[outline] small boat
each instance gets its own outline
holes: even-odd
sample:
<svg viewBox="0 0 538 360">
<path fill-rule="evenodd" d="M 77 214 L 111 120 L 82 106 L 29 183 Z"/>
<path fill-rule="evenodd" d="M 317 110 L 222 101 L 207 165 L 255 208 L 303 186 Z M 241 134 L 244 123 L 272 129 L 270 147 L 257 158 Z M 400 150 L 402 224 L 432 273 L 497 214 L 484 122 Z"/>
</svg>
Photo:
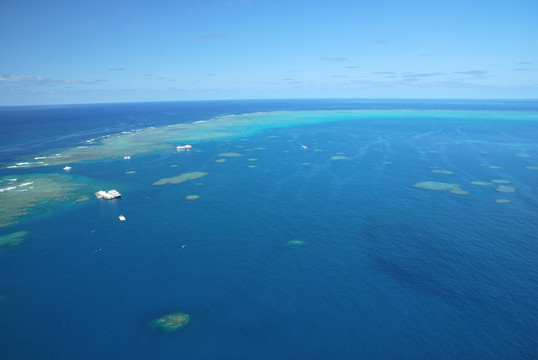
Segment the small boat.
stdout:
<svg viewBox="0 0 538 360">
<path fill-rule="evenodd" d="M 70 166 L 66 166 L 62 169 L 66 171 L 72 170 L 71 169 L 71 167 Z"/>
<path fill-rule="evenodd" d="M 122 158 L 129 160 L 127 159 L 131 159 L 131 157 L 129 156 L 125 156 Z"/>
<path fill-rule="evenodd" d="M 178 150 L 191 149 L 192 147 L 192 145 L 188 144 L 187 145 L 177 146 L 176 149 Z"/>
<path fill-rule="evenodd" d="M 124 221 L 127 219 L 122 215 L 120 215 L 119 218 L 120 221 Z"/>
</svg>

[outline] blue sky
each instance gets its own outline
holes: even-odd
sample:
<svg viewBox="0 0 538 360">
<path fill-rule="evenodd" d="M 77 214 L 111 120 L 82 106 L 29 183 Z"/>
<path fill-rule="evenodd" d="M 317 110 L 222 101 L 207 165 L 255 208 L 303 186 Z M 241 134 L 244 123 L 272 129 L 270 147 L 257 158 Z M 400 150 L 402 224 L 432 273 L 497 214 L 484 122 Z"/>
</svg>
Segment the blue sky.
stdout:
<svg viewBox="0 0 538 360">
<path fill-rule="evenodd" d="M 538 1 L 534 0 L 369 1 L 349 0 L 286 1 L 228 0 L 132 0 L 128 1 L 74 0 L 0 0 L 0 105 L 43 104 L 220 99 L 279 98 L 538 98 Z"/>
</svg>

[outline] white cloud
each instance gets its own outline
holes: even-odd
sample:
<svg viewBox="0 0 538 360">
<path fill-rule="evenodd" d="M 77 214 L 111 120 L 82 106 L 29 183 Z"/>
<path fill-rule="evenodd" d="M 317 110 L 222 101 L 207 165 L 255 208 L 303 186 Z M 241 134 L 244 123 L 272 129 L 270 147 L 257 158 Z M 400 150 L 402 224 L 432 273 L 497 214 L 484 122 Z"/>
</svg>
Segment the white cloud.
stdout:
<svg viewBox="0 0 538 360">
<path fill-rule="evenodd" d="M 472 75 L 483 75 L 487 74 L 487 71 L 485 70 L 472 70 L 470 71 L 466 71 L 452 72 L 455 74 Z"/>
<path fill-rule="evenodd" d="M 47 78 L 40 76 L 13 75 L 0 75 L 0 83 L 28 83 L 45 85 L 72 84 L 96 84 L 102 82 L 103 80 L 86 81 L 80 80 L 60 80 Z"/>
<path fill-rule="evenodd" d="M 445 75 L 444 73 L 436 72 L 432 73 L 424 73 L 410 74 L 402 75 L 403 77 L 412 78 L 417 78 L 428 77 Z"/>
</svg>

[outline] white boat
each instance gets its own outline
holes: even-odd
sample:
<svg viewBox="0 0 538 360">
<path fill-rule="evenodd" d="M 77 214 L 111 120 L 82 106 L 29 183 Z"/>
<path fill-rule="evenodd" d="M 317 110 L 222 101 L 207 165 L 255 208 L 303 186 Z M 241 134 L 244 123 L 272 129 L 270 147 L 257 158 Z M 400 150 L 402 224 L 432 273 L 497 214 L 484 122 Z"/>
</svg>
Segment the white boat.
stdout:
<svg viewBox="0 0 538 360">
<path fill-rule="evenodd" d="M 129 156 L 125 156 L 122 158 L 129 160 L 127 159 L 131 159 L 131 157 Z"/>
<path fill-rule="evenodd" d="M 192 147 L 192 145 L 188 144 L 187 145 L 177 146 L 176 149 L 178 150 L 191 149 Z"/>
<path fill-rule="evenodd" d="M 113 190 L 105 191 L 101 190 L 95 193 L 95 194 L 97 198 L 101 199 L 106 199 L 108 200 L 113 199 L 119 197 L 121 197 L 121 195 L 117 190 Z"/>
<path fill-rule="evenodd" d="M 124 221 L 127 219 L 122 215 L 120 215 L 119 218 L 120 221 Z"/>
<path fill-rule="evenodd" d="M 62 169 L 66 171 L 72 170 L 70 169 L 73 167 L 68 166 L 66 166 Z"/>
</svg>

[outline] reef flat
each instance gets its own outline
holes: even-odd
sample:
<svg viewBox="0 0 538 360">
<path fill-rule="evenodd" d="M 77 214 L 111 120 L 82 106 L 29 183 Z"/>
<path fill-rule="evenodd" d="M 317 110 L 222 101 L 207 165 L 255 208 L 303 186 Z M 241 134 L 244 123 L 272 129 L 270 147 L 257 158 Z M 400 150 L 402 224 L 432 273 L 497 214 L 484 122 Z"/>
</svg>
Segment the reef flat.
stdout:
<svg viewBox="0 0 538 360">
<path fill-rule="evenodd" d="M 56 149 L 38 157 L 33 157 L 17 163 L 10 164 L 7 168 L 26 168 L 63 165 L 92 160 L 117 159 L 124 158 L 126 154 L 134 155 L 155 153 L 168 150 L 174 152 L 178 143 L 194 143 L 213 140 L 240 137 L 246 137 L 258 132 L 269 129 L 276 129 L 341 121 L 352 120 L 360 122 L 374 117 L 379 120 L 388 119 L 406 119 L 410 116 L 406 111 L 390 110 L 313 110 L 308 111 L 279 111 L 252 113 L 216 117 L 207 121 L 201 121 L 156 127 L 151 127 L 109 135 L 87 141 L 86 145 L 62 149 Z M 503 112 L 493 113 L 485 111 L 444 111 L 424 110 L 413 113 L 413 117 L 419 122 L 424 119 L 436 119 L 441 120 L 456 117 L 464 117 L 470 120 L 486 118 L 490 121 L 500 121 L 508 119 L 525 121 L 534 119 L 532 114 L 509 112 Z"/>
<path fill-rule="evenodd" d="M 19 218 L 29 213 L 33 207 L 35 208 L 53 203 L 76 201 L 80 202 L 89 199 L 88 195 L 93 193 L 92 180 L 84 177 L 60 174 L 30 174 L 32 175 L 9 176 L 0 178 L 0 215 L 0 228 L 17 223 Z"/>
</svg>

